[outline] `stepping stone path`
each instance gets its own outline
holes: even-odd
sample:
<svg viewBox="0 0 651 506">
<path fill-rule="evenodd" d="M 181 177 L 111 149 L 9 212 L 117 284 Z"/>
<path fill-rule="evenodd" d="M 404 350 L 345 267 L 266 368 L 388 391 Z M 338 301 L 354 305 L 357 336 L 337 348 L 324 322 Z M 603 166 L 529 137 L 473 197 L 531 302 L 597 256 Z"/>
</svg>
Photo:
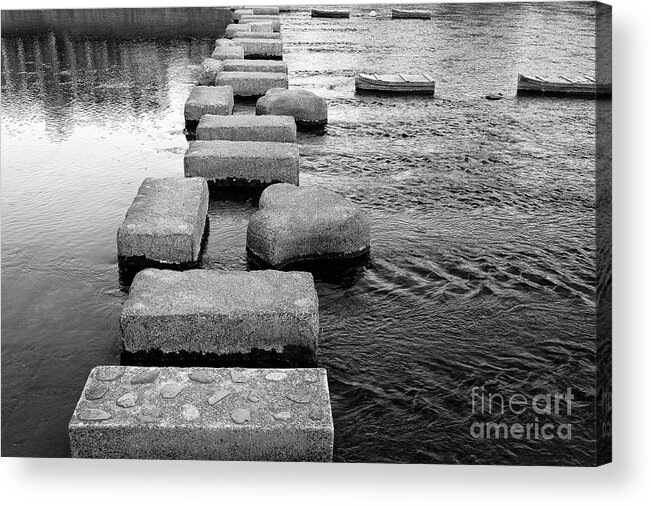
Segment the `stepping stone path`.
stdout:
<svg viewBox="0 0 651 506">
<path fill-rule="evenodd" d="M 199 176 L 204 177 L 209 181 L 221 186 L 241 186 L 256 187 L 265 186 L 277 182 L 283 182 L 299 185 L 299 148 L 294 144 L 287 143 L 267 142 L 199 141 L 191 142 L 184 158 L 184 171 L 186 176 L 191 177 Z"/>
<path fill-rule="evenodd" d="M 256 108 L 256 115 L 276 115 L 293 116 L 299 128 L 308 128 L 321 127 L 327 124 L 327 105 L 325 99 L 307 90 L 273 88 L 268 90 L 266 94 L 257 101 Z"/>
<path fill-rule="evenodd" d="M 202 269 L 179 272 L 167 270 L 147 269 L 138 273 L 134 279 L 120 317 L 120 325 L 124 350 L 128 353 L 184 354 L 193 353 L 230 365 L 234 363 L 247 364 L 265 357 L 273 363 L 297 365 L 312 365 L 316 363 L 319 325 L 318 298 L 311 273 L 302 272 L 258 271 L 228 272 Z M 206 378 L 194 372 L 191 380 L 204 383 Z"/>
<path fill-rule="evenodd" d="M 121 269 L 125 270 L 141 268 L 146 265 L 192 267 L 198 262 L 206 223 L 209 195 L 207 183 L 204 178 L 146 178 L 141 185 L 135 198 L 118 230 L 117 239 L 118 258 Z"/>
<path fill-rule="evenodd" d="M 288 116 L 263 116 L 241 115 L 222 116 L 216 115 L 203 115 L 196 130 L 196 136 L 198 140 L 217 140 L 240 141 L 271 142 L 287 142 L 292 143 L 296 141 L 296 127 L 294 119 Z"/>
<path fill-rule="evenodd" d="M 326 369 L 249 369 L 243 370 L 223 368 L 155 368 L 116 366 L 99 366 L 92 370 L 69 424 L 69 433 L 72 457 L 78 458 L 175 459 L 273 461 L 305 461 L 332 462 L 334 432 L 327 380 Z M 154 381 L 144 384 L 131 381 L 134 376 L 144 373 L 155 377 Z M 98 374 L 119 372 L 112 381 L 99 380 Z M 108 390 L 101 398 L 93 398 L 89 393 L 100 387 Z M 234 382 L 232 372 L 246 371 L 246 375 L 235 376 L 240 380 Z M 204 377 L 211 380 L 199 382 L 192 379 L 191 375 Z M 270 380 L 269 375 L 283 373 L 283 378 Z"/>
<path fill-rule="evenodd" d="M 279 269 L 295 262 L 308 260 L 347 259 L 364 255 L 370 251 L 370 223 L 366 214 L 356 205 L 333 192 L 323 189 L 298 187 L 286 184 L 275 184 L 265 189 L 260 198 L 259 209 L 250 219 L 247 232 L 247 250 L 253 257 L 274 268 Z"/>
<path fill-rule="evenodd" d="M 222 71 L 217 74 L 215 81 L 216 86 L 231 86 L 233 90 L 234 95 L 240 97 L 258 97 L 264 95 L 270 88 L 287 88 L 288 84 L 288 76 L 284 73 L 258 72 L 234 72 Z"/>
<path fill-rule="evenodd" d="M 185 104 L 184 111 L 186 128 L 194 130 L 200 119 L 205 114 L 228 115 L 233 113 L 234 102 L 233 89 L 229 86 L 195 86 L 192 90 Z"/>
</svg>

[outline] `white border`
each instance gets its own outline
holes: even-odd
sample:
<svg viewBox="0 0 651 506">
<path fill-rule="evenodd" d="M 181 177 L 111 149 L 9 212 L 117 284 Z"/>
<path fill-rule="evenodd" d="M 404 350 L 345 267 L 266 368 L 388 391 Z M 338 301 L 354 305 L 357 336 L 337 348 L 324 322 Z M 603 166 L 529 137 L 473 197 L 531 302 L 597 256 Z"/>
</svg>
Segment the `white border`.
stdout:
<svg viewBox="0 0 651 506">
<path fill-rule="evenodd" d="M 389 504 L 422 503 L 446 505 L 463 504 L 537 505 L 562 504 L 640 504 L 651 496 L 648 484 L 651 480 L 649 434 L 651 400 L 646 394 L 649 367 L 651 334 L 645 315 L 651 309 L 649 267 L 651 258 L 649 241 L 650 161 L 648 120 L 649 106 L 649 13 L 643 0 L 612 0 L 614 44 L 614 213 L 614 363 L 615 375 L 614 404 L 614 464 L 596 469 L 363 464 L 357 465 L 218 463 L 194 462 L 82 461 L 58 459 L 1 459 L 0 464 L 0 493 L 6 504 L 160 504 L 188 505 L 201 501 L 207 504 L 303 504 Z M 98 2 L 25 0 L 18 3 L 0 0 L 0 8 L 44 8 L 198 6 L 230 5 L 237 2 L 164 0 L 152 1 L 102 0 Z M 306 4 L 295 0 L 255 0 L 257 5 Z M 376 3 L 329 0 L 315 3 Z"/>
</svg>

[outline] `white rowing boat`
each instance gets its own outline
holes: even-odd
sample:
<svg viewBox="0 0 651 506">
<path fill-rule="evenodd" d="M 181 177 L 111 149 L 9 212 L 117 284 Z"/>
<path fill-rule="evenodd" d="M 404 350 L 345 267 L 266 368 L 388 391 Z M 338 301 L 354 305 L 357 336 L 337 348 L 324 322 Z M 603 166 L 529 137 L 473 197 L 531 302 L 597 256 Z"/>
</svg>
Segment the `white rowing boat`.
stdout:
<svg viewBox="0 0 651 506">
<path fill-rule="evenodd" d="M 433 95 L 435 90 L 435 82 L 433 78 L 427 74 L 414 75 L 410 74 L 394 74 L 390 75 L 368 74 L 361 73 L 355 77 L 355 85 L 357 91 L 379 92 L 390 93 L 415 94 L 424 94 Z"/>
</svg>

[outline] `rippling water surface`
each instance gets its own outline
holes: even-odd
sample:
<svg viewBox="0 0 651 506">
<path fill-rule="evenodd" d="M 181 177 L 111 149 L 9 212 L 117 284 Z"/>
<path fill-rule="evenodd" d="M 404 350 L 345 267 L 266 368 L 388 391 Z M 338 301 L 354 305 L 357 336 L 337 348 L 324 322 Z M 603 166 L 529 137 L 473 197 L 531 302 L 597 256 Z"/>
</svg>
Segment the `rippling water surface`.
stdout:
<svg viewBox="0 0 651 506">
<path fill-rule="evenodd" d="M 433 20 L 391 20 L 387 6 L 352 7 L 351 19 L 311 19 L 308 7 L 281 15 L 290 85 L 312 90 L 328 99 L 329 123 L 325 135 L 299 134 L 302 185 L 328 188 L 358 202 L 372 218 L 372 253 L 367 263 L 342 269 L 315 270 L 321 315 L 320 365 L 328 369 L 335 424 L 335 461 L 465 463 L 578 464 L 592 459 L 595 352 L 595 101 L 515 97 L 517 73 L 594 75 L 595 16 L 591 4 L 559 4 L 432 4 Z M 67 424 L 91 367 L 119 363 L 119 315 L 125 296 L 118 283 L 115 232 L 144 177 L 181 176 L 187 142 L 182 133 L 184 102 L 214 41 L 208 38 L 94 39 L 68 33 L 52 32 L 2 38 L 2 455 L 68 456 Z M 494 393 L 532 395 L 572 389 L 575 397 L 572 414 L 553 421 L 573 424 L 572 440 L 475 440 L 468 430 L 478 416 L 472 413 L 470 391 L 476 385 Z M 210 206 L 210 239 L 202 267 L 229 270 L 250 269 L 245 253 L 246 225 L 256 202 L 242 199 L 214 199 Z M 354 95 L 353 74 L 363 70 L 381 73 L 430 73 L 437 81 L 436 98 L 392 98 Z M 252 105 L 239 104 L 236 114 L 252 114 Z M 495 102 L 482 97 L 500 91 L 506 98 Z"/>
</svg>

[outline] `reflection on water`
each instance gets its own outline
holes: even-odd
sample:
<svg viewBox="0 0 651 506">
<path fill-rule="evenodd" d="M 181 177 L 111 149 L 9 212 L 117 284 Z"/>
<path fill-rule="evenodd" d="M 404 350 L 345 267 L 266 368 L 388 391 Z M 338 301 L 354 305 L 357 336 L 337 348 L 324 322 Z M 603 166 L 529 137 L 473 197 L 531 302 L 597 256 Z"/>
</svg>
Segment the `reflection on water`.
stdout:
<svg viewBox="0 0 651 506">
<path fill-rule="evenodd" d="M 359 203 L 372 217 L 372 250 L 368 261 L 337 271 L 315 270 L 322 331 L 318 361 L 328 369 L 335 422 L 335 460 L 342 461 L 577 464 L 591 458 L 594 437 L 595 207 L 595 109 L 594 101 L 515 97 L 517 72 L 594 75 L 594 7 L 590 4 L 432 4 L 433 20 L 389 20 L 386 6 L 353 7 L 352 19 L 313 19 L 305 8 L 281 16 L 291 85 L 308 88 L 328 98 L 330 122 L 324 135 L 299 134 L 302 185 L 328 188 Z M 183 104 L 198 73 L 201 60 L 212 52 L 213 38 L 91 39 L 56 32 L 2 38 L 2 431 L 3 455 L 68 456 L 66 425 L 91 367 L 119 362 L 119 318 L 124 295 L 119 286 L 114 234 L 144 177 L 181 176 L 187 142 L 183 134 Z M 577 400 L 570 420 L 575 426 L 572 441 L 501 441 L 472 439 L 469 390 L 483 384 L 493 392 L 535 394 L 573 389 Z M 256 195 L 242 194 L 232 199 L 213 193 L 209 209 L 210 236 L 201 267 L 228 270 L 252 270 L 245 251 L 247 222 L 256 209 Z M 359 70 L 427 72 L 438 80 L 435 99 L 357 96 L 351 78 Z M 506 95 L 500 102 L 486 101 L 482 97 L 498 90 Z M 253 104 L 237 104 L 235 114 L 253 114 Z M 378 18 L 357 15 L 379 10 Z"/>
</svg>

